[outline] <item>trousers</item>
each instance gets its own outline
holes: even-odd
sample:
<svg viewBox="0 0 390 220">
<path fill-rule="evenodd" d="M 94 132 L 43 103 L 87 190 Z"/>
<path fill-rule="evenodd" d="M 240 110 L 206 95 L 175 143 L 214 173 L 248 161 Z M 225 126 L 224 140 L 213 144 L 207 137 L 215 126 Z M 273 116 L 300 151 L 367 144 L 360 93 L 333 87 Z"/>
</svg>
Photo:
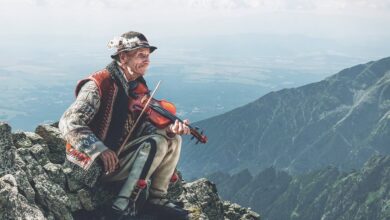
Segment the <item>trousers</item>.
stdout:
<svg viewBox="0 0 390 220">
<path fill-rule="evenodd" d="M 170 181 L 178 162 L 180 154 L 182 141 L 181 136 L 175 135 L 172 139 L 160 134 L 153 134 L 140 137 L 126 144 L 118 157 L 119 161 L 119 169 L 112 173 L 107 175 L 103 175 L 102 181 L 107 182 L 118 181 L 128 179 L 135 181 L 132 183 L 127 183 L 125 191 L 131 192 L 139 180 L 150 180 L 149 195 L 153 197 L 161 198 L 166 196 Z"/>
</svg>

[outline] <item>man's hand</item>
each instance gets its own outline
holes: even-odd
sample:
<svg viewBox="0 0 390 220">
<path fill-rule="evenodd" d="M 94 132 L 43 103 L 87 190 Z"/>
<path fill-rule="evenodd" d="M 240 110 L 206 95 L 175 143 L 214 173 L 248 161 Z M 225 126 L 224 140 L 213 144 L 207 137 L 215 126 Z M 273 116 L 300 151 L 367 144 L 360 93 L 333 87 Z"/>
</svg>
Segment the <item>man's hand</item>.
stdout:
<svg viewBox="0 0 390 220">
<path fill-rule="evenodd" d="M 107 149 L 99 155 L 99 158 L 103 161 L 105 172 L 106 174 L 114 172 L 117 166 L 118 162 L 119 161 L 117 156 L 115 152 L 109 149 Z"/>
<path fill-rule="evenodd" d="M 176 120 L 174 124 L 170 124 L 167 128 L 167 132 L 173 134 L 180 134 L 178 135 L 186 134 L 190 134 L 190 128 L 186 125 L 189 125 L 189 121 L 190 120 L 187 119 L 183 120 L 183 123 Z"/>
</svg>

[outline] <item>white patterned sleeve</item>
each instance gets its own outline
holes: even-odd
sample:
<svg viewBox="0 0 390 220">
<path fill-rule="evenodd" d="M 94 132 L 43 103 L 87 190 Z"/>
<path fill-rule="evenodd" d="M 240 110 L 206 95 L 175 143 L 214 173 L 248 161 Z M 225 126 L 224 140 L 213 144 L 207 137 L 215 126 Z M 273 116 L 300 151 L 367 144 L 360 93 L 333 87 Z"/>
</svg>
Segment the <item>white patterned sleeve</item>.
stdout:
<svg viewBox="0 0 390 220">
<path fill-rule="evenodd" d="M 102 152 L 106 150 L 107 148 L 102 142 L 92 131 L 88 125 L 92 120 L 97 113 L 99 109 L 100 105 L 100 100 L 99 91 L 97 86 L 94 81 L 89 81 L 84 85 L 83 85 L 75 101 L 71 105 L 64 113 L 61 118 L 59 122 L 59 128 L 62 135 L 64 139 L 76 149 L 87 154 L 90 158 L 94 159 Z"/>
</svg>

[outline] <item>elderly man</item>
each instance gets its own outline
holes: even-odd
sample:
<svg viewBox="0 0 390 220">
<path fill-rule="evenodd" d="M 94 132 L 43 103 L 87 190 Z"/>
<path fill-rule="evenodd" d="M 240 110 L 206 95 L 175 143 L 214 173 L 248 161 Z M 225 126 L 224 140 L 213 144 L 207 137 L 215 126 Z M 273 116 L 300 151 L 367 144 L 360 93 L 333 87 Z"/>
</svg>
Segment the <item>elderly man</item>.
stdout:
<svg viewBox="0 0 390 220">
<path fill-rule="evenodd" d="M 168 186 L 179 159 L 181 144 L 181 134 L 189 134 L 188 121 L 184 119 L 184 123 L 177 121 L 162 129 L 158 129 L 144 116 L 136 125 L 135 122 L 139 115 L 129 109 L 129 103 L 138 96 L 133 91 L 140 84 L 145 84 L 144 76 L 150 63 L 149 55 L 157 48 L 149 45 L 145 36 L 141 33 L 130 31 L 109 42 L 109 47 L 116 48 L 116 52 L 111 56 L 113 60 L 105 69 L 94 73 L 86 79 L 79 81 L 76 90 L 76 100 L 64 113 L 59 123 L 60 130 L 67 143 L 66 154 L 67 160 L 81 168 L 87 173 L 92 167 L 101 165 L 104 170 L 98 181 L 102 181 L 106 183 L 116 182 L 124 183 L 112 206 L 112 218 L 121 217 L 128 215 L 135 216 L 141 209 L 137 201 L 142 191 L 147 190 L 149 196 L 144 206 L 145 209 L 158 215 L 164 219 L 188 219 L 188 212 L 181 207 L 169 202 L 166 198 Z"/>
</svg>

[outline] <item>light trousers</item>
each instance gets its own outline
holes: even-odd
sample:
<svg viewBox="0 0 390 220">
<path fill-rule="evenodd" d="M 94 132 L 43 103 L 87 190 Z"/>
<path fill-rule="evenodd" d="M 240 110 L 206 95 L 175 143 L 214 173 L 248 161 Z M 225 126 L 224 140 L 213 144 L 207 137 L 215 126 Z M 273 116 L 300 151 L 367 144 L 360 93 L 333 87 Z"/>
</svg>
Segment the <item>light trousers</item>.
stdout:
<svg viewBox="0 0 390 220">
<path fill-rule="evenodd" d="M 107 182 L 124 180 L 130 176 L 136 181 L 140 179 L 149 180 L 150 178 L 151 183 L 149 190 L 149 195 L 155 197 L 164 197 L 167 193 L 171 177 L 172 177 L 179 159 L 182 141 L 181 136 L 176 135 L 172 138 L 170 138 L 160 134 L 153 134 L 138 138 L 125 145 L 122 151 L 118 157 L 119 161 L 119 169 L 112 173 L 102 177 L 103 181 Z"/>
</svg>

